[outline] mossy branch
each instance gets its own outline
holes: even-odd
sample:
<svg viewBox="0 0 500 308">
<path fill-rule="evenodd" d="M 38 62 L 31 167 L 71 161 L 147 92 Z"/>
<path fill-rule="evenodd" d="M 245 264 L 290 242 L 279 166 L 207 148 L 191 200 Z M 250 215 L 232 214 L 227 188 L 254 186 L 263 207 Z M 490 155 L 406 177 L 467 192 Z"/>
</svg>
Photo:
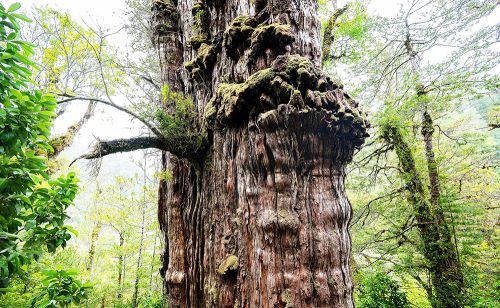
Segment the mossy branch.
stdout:
<svg viewBox="0 0 500 308">
<path fill-rule="evenodd" d="M 53 149 L 53 152 L 47 154 L 48 158 L 52 158 L 57 156 L 68 147 L 73 143 L 75 137 L 83 126 L 94 114 L 95 107 L 96 103 L 94 101 L 90 101 L 86 110 L 86 111 L 79 121 L 69 127 L 66 132 L 62 135 L 52 138 L 49 142 Z"/>
<path fill-rule="evenodd" d="M 98 140 L 92 148 L 90 152 L 83 155 L 73 160 L 72 164 L 78 160 L 83 159 L 91 160 L 92 159 L 98 159 L 113 154 L 125 152 L 131 152 L 137 150 L 153 148 L 169 152 L 178 157 L 187 159 L 196 166 L 199 160 L 202 155 L 198 154 L 206 148 L 205 141 L 200 139 L 200 143 L 195 143 L 189 138 L 185 138 L 177 136 L 173 137 L 165 137 L 161 138 L 157 137 L 141 136 L 143 137 L 136 137 L 112 140 Z"/>
<path fill-rule="evenodd" d="M 110 140 L 109 141 L 101 140 L 97 140 L 97 142 L 89 153 L 82 155 L 73 161 L 72 163 L 79 159 L 97 159 L 112 154 L 124 152 L 129 152 L 141 149 L 154 148 L 162 150 L 165 148 L 163 143 L 161 139 L 157 137 L 132 137 L 134 138 Z"/>
<path fill-rule="evenodd" d="M 344 7 L 336 9 L 333 13 L 328 20 L 325 30 L 323 38 L 322 50 L 323 56 L 323 65 L 330 59 L 333 57 L 330 54 L 330 50 L 334 42 L 334 36 L 333 31 L 337 25 L 337 21 L 339 17 L 345 13 L 348 9 L 348 5 L 345 5 Z"/>
</svg>

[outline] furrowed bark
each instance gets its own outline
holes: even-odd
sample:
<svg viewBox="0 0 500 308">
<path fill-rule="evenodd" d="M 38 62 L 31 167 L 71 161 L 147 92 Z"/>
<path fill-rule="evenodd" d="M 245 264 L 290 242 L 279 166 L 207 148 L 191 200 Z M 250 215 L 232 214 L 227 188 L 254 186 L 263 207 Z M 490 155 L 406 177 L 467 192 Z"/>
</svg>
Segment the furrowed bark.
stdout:
<svg viewBox="0 0 500 308">
<path fill-rule="evenodd" d="M 355 102 L 318 69 L 321 61 L 320 35 L 316 1 L 274 0 L 180 1 L 156 0 L 153 9 L 153 26 L 162 67 L 162 82 L 194 98 L 202 127 L 208 131 L 208 145 L 198 168 L 165 153 L 163 167 L 172 171 L 173 179 L 160 185 L 159 198 L 159 222 L 165 241 L 162 272 L 171 307 L 353 307 L 351 274 L 349 264 L 351 246 L 348 231 L 351 209 L 344 189 L 345 165 L 352 159 L 353 151 L 363 143 L 369 124 Z"/>
<path fill-rule="evenodd" d="M 165 246 L 161 258 L 163 263 L 160 272 L 164 280 L 165 291 L 168 295 L 167 300 L 169 307 L 189 307 L 189 299 L 187 295 L 186 278 L 186 237 L 182 212 L 182 207 L 188 202 L 191 197 L 187 180 L 191 171 L 189 164 L 171 152 L 165 152 L 162 156 L 162 165 L 164 169 L 172 171 L 173 181 L 160 180 L 159 186 L 158 213 L 160 228 L 164 235 Z M 181 11 L 177 8 L 178 1 L 166 0 L 153 1 L 153 9 L 152 23 L 155 39 L 155 44 L 158 52 L 160 67 L 161 82 L 168 85 L 173 92 L 185 93 L 184 83 L 181 75 L 184 61 L 183 57 L 184 51 L 181 33 Z M 167 110 L 173 106 L 164 106 Z"/>
</svg>

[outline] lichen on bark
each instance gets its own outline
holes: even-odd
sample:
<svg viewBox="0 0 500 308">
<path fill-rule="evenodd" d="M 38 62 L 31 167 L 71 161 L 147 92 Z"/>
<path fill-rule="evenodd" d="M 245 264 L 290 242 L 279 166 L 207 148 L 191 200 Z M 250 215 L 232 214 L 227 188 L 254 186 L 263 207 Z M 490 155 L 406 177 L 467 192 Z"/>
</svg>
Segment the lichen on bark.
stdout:
<svg viewBox="0 0 500 308">
<path fill-rule="evenodd" d="M 228 272 L 237 270 L 239 265 L 238 262 L 238 257 L 234 255 L 230 255 L 221 263 L 218 269 L 218 273 L 222 276 L 224 276 L 228 274 Z"/>
</svg>

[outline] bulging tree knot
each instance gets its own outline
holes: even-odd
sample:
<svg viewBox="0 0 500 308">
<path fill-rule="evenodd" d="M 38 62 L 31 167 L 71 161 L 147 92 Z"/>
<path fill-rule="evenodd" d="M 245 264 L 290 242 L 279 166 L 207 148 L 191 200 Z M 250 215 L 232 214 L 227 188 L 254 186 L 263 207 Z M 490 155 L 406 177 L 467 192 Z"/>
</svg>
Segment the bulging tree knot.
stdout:
<svg viewBox="0 0 500 308">
<path fill-rule="evenodd" d="M 219 46 L 215 45 L 210 45 L 202 42 L 198 49 L 197 55 L 195 59 L 185 63 L 184 66 L 194 79 L 203 80 L 205 76 L 210 75 L 213 69 L 217 56 Z"/>
<path fill-rule="evenodd" d="M 273 58 L 279 55 L 285 54 L 290 45 L 292 45 L 295 39 L 289 25 L 276 23 L 268 24 L 259 24 L 256 18 L 249 16 L 241 16 L 233 20 L 233 21 L 224 33 L 223 40 L 223 45 L 228 56 L 234 60 L 237 60 L 245 55 L 248 59 L 248 64 L 252 64 L 259 57 L 269 52 L 272 53 Z"/>
<path fill-rule="evenodd" d="M 347 140 L 356 147 L 361 146 L 368 135 L 367 131 L 370 126 L 366 113 L 362 111 L 357 102 L 344 92 L 341 87 L 323 74 L 309 59 L 296 55 L 282 55 L 277 58 L 269 68 L 260 71 L 250 76 L 245 83 L 224 83 L 220 84 L 214 96 L 207 105 L 205 111 L 205 125 L 213 129 L 218 129 L 229 126 L 238 126 L 250 122 L 271 123 L 268 121 L 278 121 L 284 116 L 281 111 L 298 115 L 313 114 L 318 119 L 320 126 L 330 131 L 332 135 Z"/>
</svg>

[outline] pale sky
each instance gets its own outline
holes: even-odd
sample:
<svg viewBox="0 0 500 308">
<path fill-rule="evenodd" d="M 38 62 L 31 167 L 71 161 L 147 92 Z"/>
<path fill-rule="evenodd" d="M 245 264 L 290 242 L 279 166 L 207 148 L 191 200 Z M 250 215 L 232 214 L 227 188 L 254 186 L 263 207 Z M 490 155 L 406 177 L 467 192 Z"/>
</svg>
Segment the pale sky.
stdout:
<svg viewBox="0 0 500 308">
<path fill-rule="evenodd" d="M 17 2 L 21 4 L 24 9 L 33 5 L 42 6 L 46 5 L 54 9 L 67 12 L 77 19 L 84 19 L 88 21 L 90 16 L 91 19 L 97 20 L 101 23 L 110 26 L 115 26 L 120 24 L 120 15 L 122 11 L 126 9 L 126 4 L 124 0 L 84 0 L 86 1 L 78 0 L 19 0 L 15 1 L 11 0 L 3 0 L 2 2 L 6 3 L 5 7 L 12 3 Z"/>
<path fill-rule="evenodd" d="M 96 108 L 95 114 L 81 130 L 72 146 L 60 154 L 60 158 L 68 163 L 77 157 L 87 152 L 90 145 L 97 138 L 108 140 L 137 136 L 141 131 L 139 123 L 134 123 L 128 115 L 106 106 L 101 105 Z M 108 28 L 118 28 L 123 24 L 122 19 L 123 12 L 126 8 L 125 0 L 20 0 L 16 1 L 8 0 L 2 0 L 2 4 L 7 7 L 14 2 L 19 2 L 22 6 L 22 10 L 28 10 L 32 5 L 49 7 L 69 14 L 79 22 L 85 21 L 89 25 L 98 25 Z M 115 176 L 129 177 L 135 174 L 141 174 L 141 169 L 136 165 L 136 161 L 142 161 L 142 150 L 129 153 L 124 153 L 107 156 L 103 160 L 101 170 L 97 179 L 89 175 L 86 161 L 77 161 L 75 171 L 79 174 L 81 191 L 75 200 L 75 206 L 69 208 L 69 216 L 75 221 L 84 219 L 83 214 L 88 204 L 91 196 L 95 190 L 95 185 L 97 181 L 103 186 L 112 182 Z M 85 112 L 87 102 L 75 102 L 68 109 L 68 111 L 54 121 L 53 135 L 63 134 L 68 127 L 76 122 Z M 121 31 L 121 33 L 109 39 L 111 44 L 117 45 L 127 39 L 125 31 Z M 115 98 L 118 103 L 121 99 Z"/>
</svg>

